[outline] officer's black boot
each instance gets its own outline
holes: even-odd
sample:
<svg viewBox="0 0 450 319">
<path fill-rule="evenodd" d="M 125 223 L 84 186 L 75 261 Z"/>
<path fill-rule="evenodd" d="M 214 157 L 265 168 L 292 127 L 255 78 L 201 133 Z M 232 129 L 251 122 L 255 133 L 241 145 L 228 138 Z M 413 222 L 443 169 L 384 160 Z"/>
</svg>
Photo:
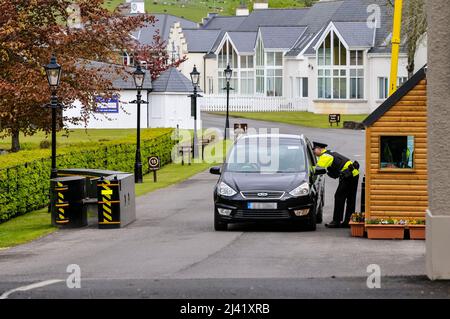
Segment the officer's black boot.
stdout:
<svg viewBox="0 0 450 319">
<path fill-rule="evenodd" d="M 330 228 L 340 228 L 341 226 L 339 222 L 331 221 L 333 222 L 331 222 L 327 224 L 325 224 L 325 227 Z"/>
</svg>

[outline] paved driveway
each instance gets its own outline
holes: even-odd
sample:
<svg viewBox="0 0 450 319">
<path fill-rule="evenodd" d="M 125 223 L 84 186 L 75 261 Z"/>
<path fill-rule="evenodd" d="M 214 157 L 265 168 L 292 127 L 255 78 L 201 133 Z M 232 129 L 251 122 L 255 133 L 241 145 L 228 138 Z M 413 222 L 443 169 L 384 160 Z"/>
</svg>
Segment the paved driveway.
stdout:
<svg viewBox="0 0 450 319">
<path fill-rule="evenodd" d="M 180 184 L 137 198 L 137 221 L 124 229 L 114 230 L 99 230 L 94 227 L 77 230 L 63 230 L 31 243 L 0 252 L 0 293 L 32 283 L 55 279 L 65 280 L 69 274 L 65 270 L 70 263 L 81 267 L 82 289 L 68 289 L 64 281 L 24 292 L 13 292 L 8 296 L 13 298 L 32 297 L 319 297 L 412 297 L 450 296 L 449 285 L 429 283 L 424 277 L 424 241 L 373 241 L 350 238 L 348 229 L 330 230 L 319 224 L 317 232 L 298 232 L 283 226 L 262 227 L 237 225 L 227 232 L 214 232 L 213 227 L 212 188 L 218 178 L 204 172 Z M 278 125 L 282 133 L 302 132 L 314 140 L 329 142 L 332 148 L 363 161 L 364 137 L 362 132 L 338 130 L 302 129 L 287 125 Z M 366 267 L 371 264 L 380 265 L 383 277 L 384 292 L 366 289 Z M 333 193 L 336 182 L 327 180 L 325 222 L 331 218 Z M 203 124 L 217 126 L 223 122 L 223 118 L 206 115 Z M 244 120 L 254 127 L 265 127 L 266 123 Z"/>
</svg>

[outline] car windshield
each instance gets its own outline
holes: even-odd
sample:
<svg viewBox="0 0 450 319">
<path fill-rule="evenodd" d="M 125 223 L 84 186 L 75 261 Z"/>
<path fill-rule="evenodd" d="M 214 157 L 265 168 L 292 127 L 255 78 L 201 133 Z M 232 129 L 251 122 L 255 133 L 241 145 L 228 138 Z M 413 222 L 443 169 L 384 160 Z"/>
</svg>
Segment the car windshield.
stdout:
<svg viewBox="0 0 450 319">
<path fill-rule="evenodd" d="M 251 173 L 288 173 L 303 172 L 306 170 L 304 148 L 301 140 L 293 138 L 282 138 L 275 136 L 265 137 L 245 138 L 241 139 L 235 144 L 230 153 L 226 165 L 226 170 L 230 172 Z"/>
</svg>

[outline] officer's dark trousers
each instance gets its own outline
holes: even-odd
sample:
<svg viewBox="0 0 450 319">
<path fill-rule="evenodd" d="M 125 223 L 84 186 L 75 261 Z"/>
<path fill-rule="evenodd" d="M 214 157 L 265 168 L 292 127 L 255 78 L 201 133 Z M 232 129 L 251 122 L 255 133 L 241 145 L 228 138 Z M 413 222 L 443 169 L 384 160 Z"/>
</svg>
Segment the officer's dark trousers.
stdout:
<svg viewBox="0 0 450 319">
<path fill-rule="evenodd" d="M 355 177 L 344 178 L 340 178 L 338 187 L 335 194 L 335 201 L 333 219 L 334 222 L 339 223 L 343 220 L 344 210 L 345 204 L 346 206 L 345 217 L 344 222 L 348 223 L 350 220 L 352 214 L 355 213 L 356 201 L 357 192 L 359 177 L 359 175 Z"/>
</svg>

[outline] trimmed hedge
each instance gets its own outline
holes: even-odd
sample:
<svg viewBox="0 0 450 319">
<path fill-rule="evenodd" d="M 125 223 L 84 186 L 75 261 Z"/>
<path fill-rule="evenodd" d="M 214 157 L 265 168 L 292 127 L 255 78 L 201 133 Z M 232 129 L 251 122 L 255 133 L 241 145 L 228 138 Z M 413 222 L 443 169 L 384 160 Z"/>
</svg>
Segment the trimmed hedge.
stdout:
<svg viewBox="0 0 450 319">
<path fill-rule="evenodd" d="M 51 158 L 47 157 L 7 168 L 0 169 L 0 224 L 16 216 L 42 208 L 48 205 L 49 197 Z M 126 140 L 90 145 L 80 150 L 73 150 L 74 146 L 70 149 L 63 149 L 57 157 L 57 164 L 59 168 L 88 168 L 105 169 L 132 172 L 134 167 L 136 144 L 128 139 Z M 172 130 L 167 130 L 158 136 L 142 134 L 141 150 L 144 173 L 148 170 L 147 157 L 151 155 L 161 156 L 161 166 L 170 162 L 172 149 L 176 142 L 172 137 Z"/>
</svg>

